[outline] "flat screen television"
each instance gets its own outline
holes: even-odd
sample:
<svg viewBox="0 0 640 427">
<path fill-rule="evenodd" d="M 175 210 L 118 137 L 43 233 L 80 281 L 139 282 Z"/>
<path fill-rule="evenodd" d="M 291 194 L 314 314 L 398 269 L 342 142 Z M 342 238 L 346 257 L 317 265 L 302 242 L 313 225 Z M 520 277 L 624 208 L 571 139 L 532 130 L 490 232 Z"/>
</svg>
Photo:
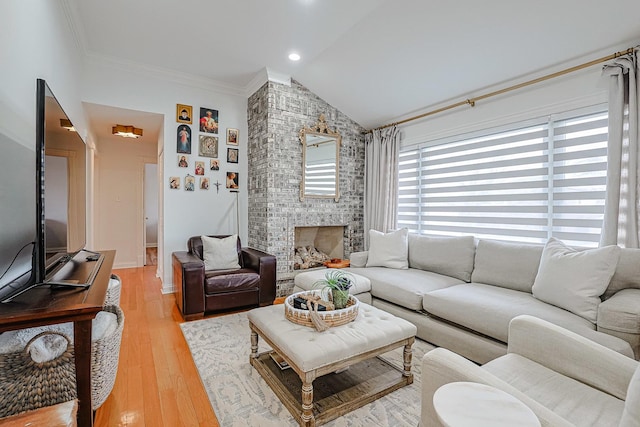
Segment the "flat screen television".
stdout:
<svg viewBox="0 0 640 427">
<path fill-rule="evenodd" d="M 36 86 L 36 139 L 33 151 L 15 141 L 8 141 L 9 151 L 13 158 L 6 156 L 0 159 L 0 193 L 3 202 L 0 211 L 3 227 L 0 238 L 0 300 L 5 302 L 38 285 L 75 286 L 87 287 L 91 282 L 93 277 L 73 277 L 77 269 L 75 257 L 86 245 L 86 184 L 87 176 L 85 143 L 75 130 L 70 130 L 71 122 L 44 80 L 38 78 Z"/>
</svg>

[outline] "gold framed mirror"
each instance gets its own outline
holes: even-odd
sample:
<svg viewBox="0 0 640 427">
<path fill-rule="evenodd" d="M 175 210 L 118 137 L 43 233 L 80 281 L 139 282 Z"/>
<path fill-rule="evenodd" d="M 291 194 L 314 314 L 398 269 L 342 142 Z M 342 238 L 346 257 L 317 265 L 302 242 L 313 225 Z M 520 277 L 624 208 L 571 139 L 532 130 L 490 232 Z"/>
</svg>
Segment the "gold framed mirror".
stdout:
<svg viewBox="0 0 640 427">
<path fill-rule="evenodd" d="M 339 191 L 339 156 L 341 141 L 341 135 L 328 127 L 324 114 L 321 114 L 317 123 L 311 127 L 303 127 L 299 133 L 299 138 L 302 145 L 302 178 L 300 186 L 300 200 L 303 201 L 307 198 L 329 198 L 338 201 L 340 196 Z"/>
</svg>

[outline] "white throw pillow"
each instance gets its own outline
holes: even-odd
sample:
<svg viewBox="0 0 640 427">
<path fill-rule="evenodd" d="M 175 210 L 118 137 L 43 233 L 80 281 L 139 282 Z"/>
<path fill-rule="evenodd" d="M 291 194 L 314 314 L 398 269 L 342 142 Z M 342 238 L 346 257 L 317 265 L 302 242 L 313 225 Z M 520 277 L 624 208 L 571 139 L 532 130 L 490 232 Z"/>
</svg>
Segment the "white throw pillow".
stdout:
<svg viewBox="0 0 640 427">
<path fill-rule="evenodd" d="M 372 267 L 376 266 L 400 269 L 408 269 L 408 232 L 407 228 L 388 233 L 384 233 L 374 230 L 369 230 L 369 249 L 366 267 Z"/>
<path fill-rule="evenodd" d="M 598 306 L 601 302 L 600 297 L 605 291 L 616 269 L 620 250 L 619 246 L 609 246 L 601 248 L 579 251 L 567 246 L 555 238 L 550 238 L 545 247 L 541 257 L 539 269 L 532 288 L 533 295 L 540 300 L 567 310 L 596 324 Z"/>
<path fill-rule="evenodd" d="M 205 270 L 212 270 L 235 269 L 241 268 L 238 262 L 237 242 L 238 236 L 234 234 L 225 238 L 218 238 L 205 236 L 201 236 L 203 247 L 203 258 L 205 266 Z"/>
</svg>

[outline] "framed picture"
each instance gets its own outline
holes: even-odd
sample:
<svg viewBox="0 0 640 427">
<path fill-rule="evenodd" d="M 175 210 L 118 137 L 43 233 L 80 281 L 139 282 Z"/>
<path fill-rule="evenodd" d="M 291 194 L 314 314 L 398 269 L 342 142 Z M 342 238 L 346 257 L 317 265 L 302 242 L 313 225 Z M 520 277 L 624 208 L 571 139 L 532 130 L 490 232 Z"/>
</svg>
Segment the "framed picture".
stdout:
<svg viewBox="0 0 640 427">
<path fill-rule="evenodd" d="M 201 132 L 209 133 L 218 134 L 218 112 L 217 110 L 201 107 L 200 112 L 199 126 Z"/>
<path fill-rule="evenodd" d="M 201 177 L 200 180 L 200 185 L 199 185 L 201 190 L 208 190 L 209 188 L 209 178 L 205 177 Z"/>
<path fill-rule="evenodd" d="M 204 167 L 205 163 L 202 161 L 196 161 L 195 164 L 195 175 L 204 175 Z"/>
<path fill-rule="evenodd" d="M 230 163 L 238 163 L 238 156 L 239 150 L 237 149 L 231 148 L 227 148 L 227 162 Z"/>
<path fill-rule="evenodd" d="M 172 189 L 179 189 L 180 187 L 180 181 L 181 181 L 180 177 L 173 176 L 169 178 L 169 188 Z"/>
<path fill-rule="evenodd" d="M 191 154 L 191 130 L 190 126 L 184 125 L 179 125 L 177 129 L 177 153 Z"/>
<path fill-rule="evenodd" d="M 218 137 L 211 136 L 205 135 L 199 135 L 199 155 L 205 157 L 218 158 Z"/>
<path fill-rule="evenodd" d="M 185 191 L 194 191 L 195 189 L 195 177 L 190 175 L 187 175 L 185 178 Z"/>
<path fill-rule="evenodd" d="M 187 168 L 189 164 L 188 163 L 188 156 L 184 155 L 180 154 L 182 155 L 178 155 L 178 167 Z"/>
<path fill-rule="evenodd" d="M 210 170 L 213 171 L 219 171 L 219 160 L 215 159 L 211 159 L 210 162 Z"/>
<path fill-rule="evenodd" d="M 238 173 L 236 172 L 227 172 L 226 175 L 226 188 L 233 189 L 238 189 L 239 187 L 238 182 Z"/>
<path fill-rule="evenodd" d="M 192 124 L 192 106 L 181 104 L 176 104 L 176 122 L 181 123 L 188 124 Z"/>
<path fill-rule="evenodd" d="M 231 128 L 227 128 L 227 145 L 238 145 L 239 137 L 239 130 L 237 129 Z"/>
</svg>

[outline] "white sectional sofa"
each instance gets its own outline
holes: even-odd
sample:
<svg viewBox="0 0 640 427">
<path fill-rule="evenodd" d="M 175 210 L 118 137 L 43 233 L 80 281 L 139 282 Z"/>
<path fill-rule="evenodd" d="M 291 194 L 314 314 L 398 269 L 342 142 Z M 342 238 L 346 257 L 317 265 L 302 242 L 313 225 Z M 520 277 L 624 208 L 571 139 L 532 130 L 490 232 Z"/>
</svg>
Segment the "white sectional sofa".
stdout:
<svg viewBox="0 0 640 427">
<path fill-rule="evenodd" d="M 402 237 L 385 235 L 371 240 L 370 253 L 360 252 L 351 255 L 351 267 L 345 270 L 355 273 L 357 280 L 351 292 L 361 300 L 414 323 L 418 330 L 418 337 L 482 364 L 506 354 L 509 322 L 518 315 L 531 315 L 563 327 L 630 357 L 640 359 L 640 249 L 601 248 L 596 250 L 574 252 L 557 241 L 551 241 L 545 246 L 475 239 L 471 236 L 459 237 L 440 237 L 408 234 L 402 230 L 394 233 L 406 236 L 404 246 L 397 244 Z M 296 275 L 294 291 L 307 290 L 325 273 L 321 270 Z M 561 269 L 566 261 L 571 268 Z"/>
</svg>

